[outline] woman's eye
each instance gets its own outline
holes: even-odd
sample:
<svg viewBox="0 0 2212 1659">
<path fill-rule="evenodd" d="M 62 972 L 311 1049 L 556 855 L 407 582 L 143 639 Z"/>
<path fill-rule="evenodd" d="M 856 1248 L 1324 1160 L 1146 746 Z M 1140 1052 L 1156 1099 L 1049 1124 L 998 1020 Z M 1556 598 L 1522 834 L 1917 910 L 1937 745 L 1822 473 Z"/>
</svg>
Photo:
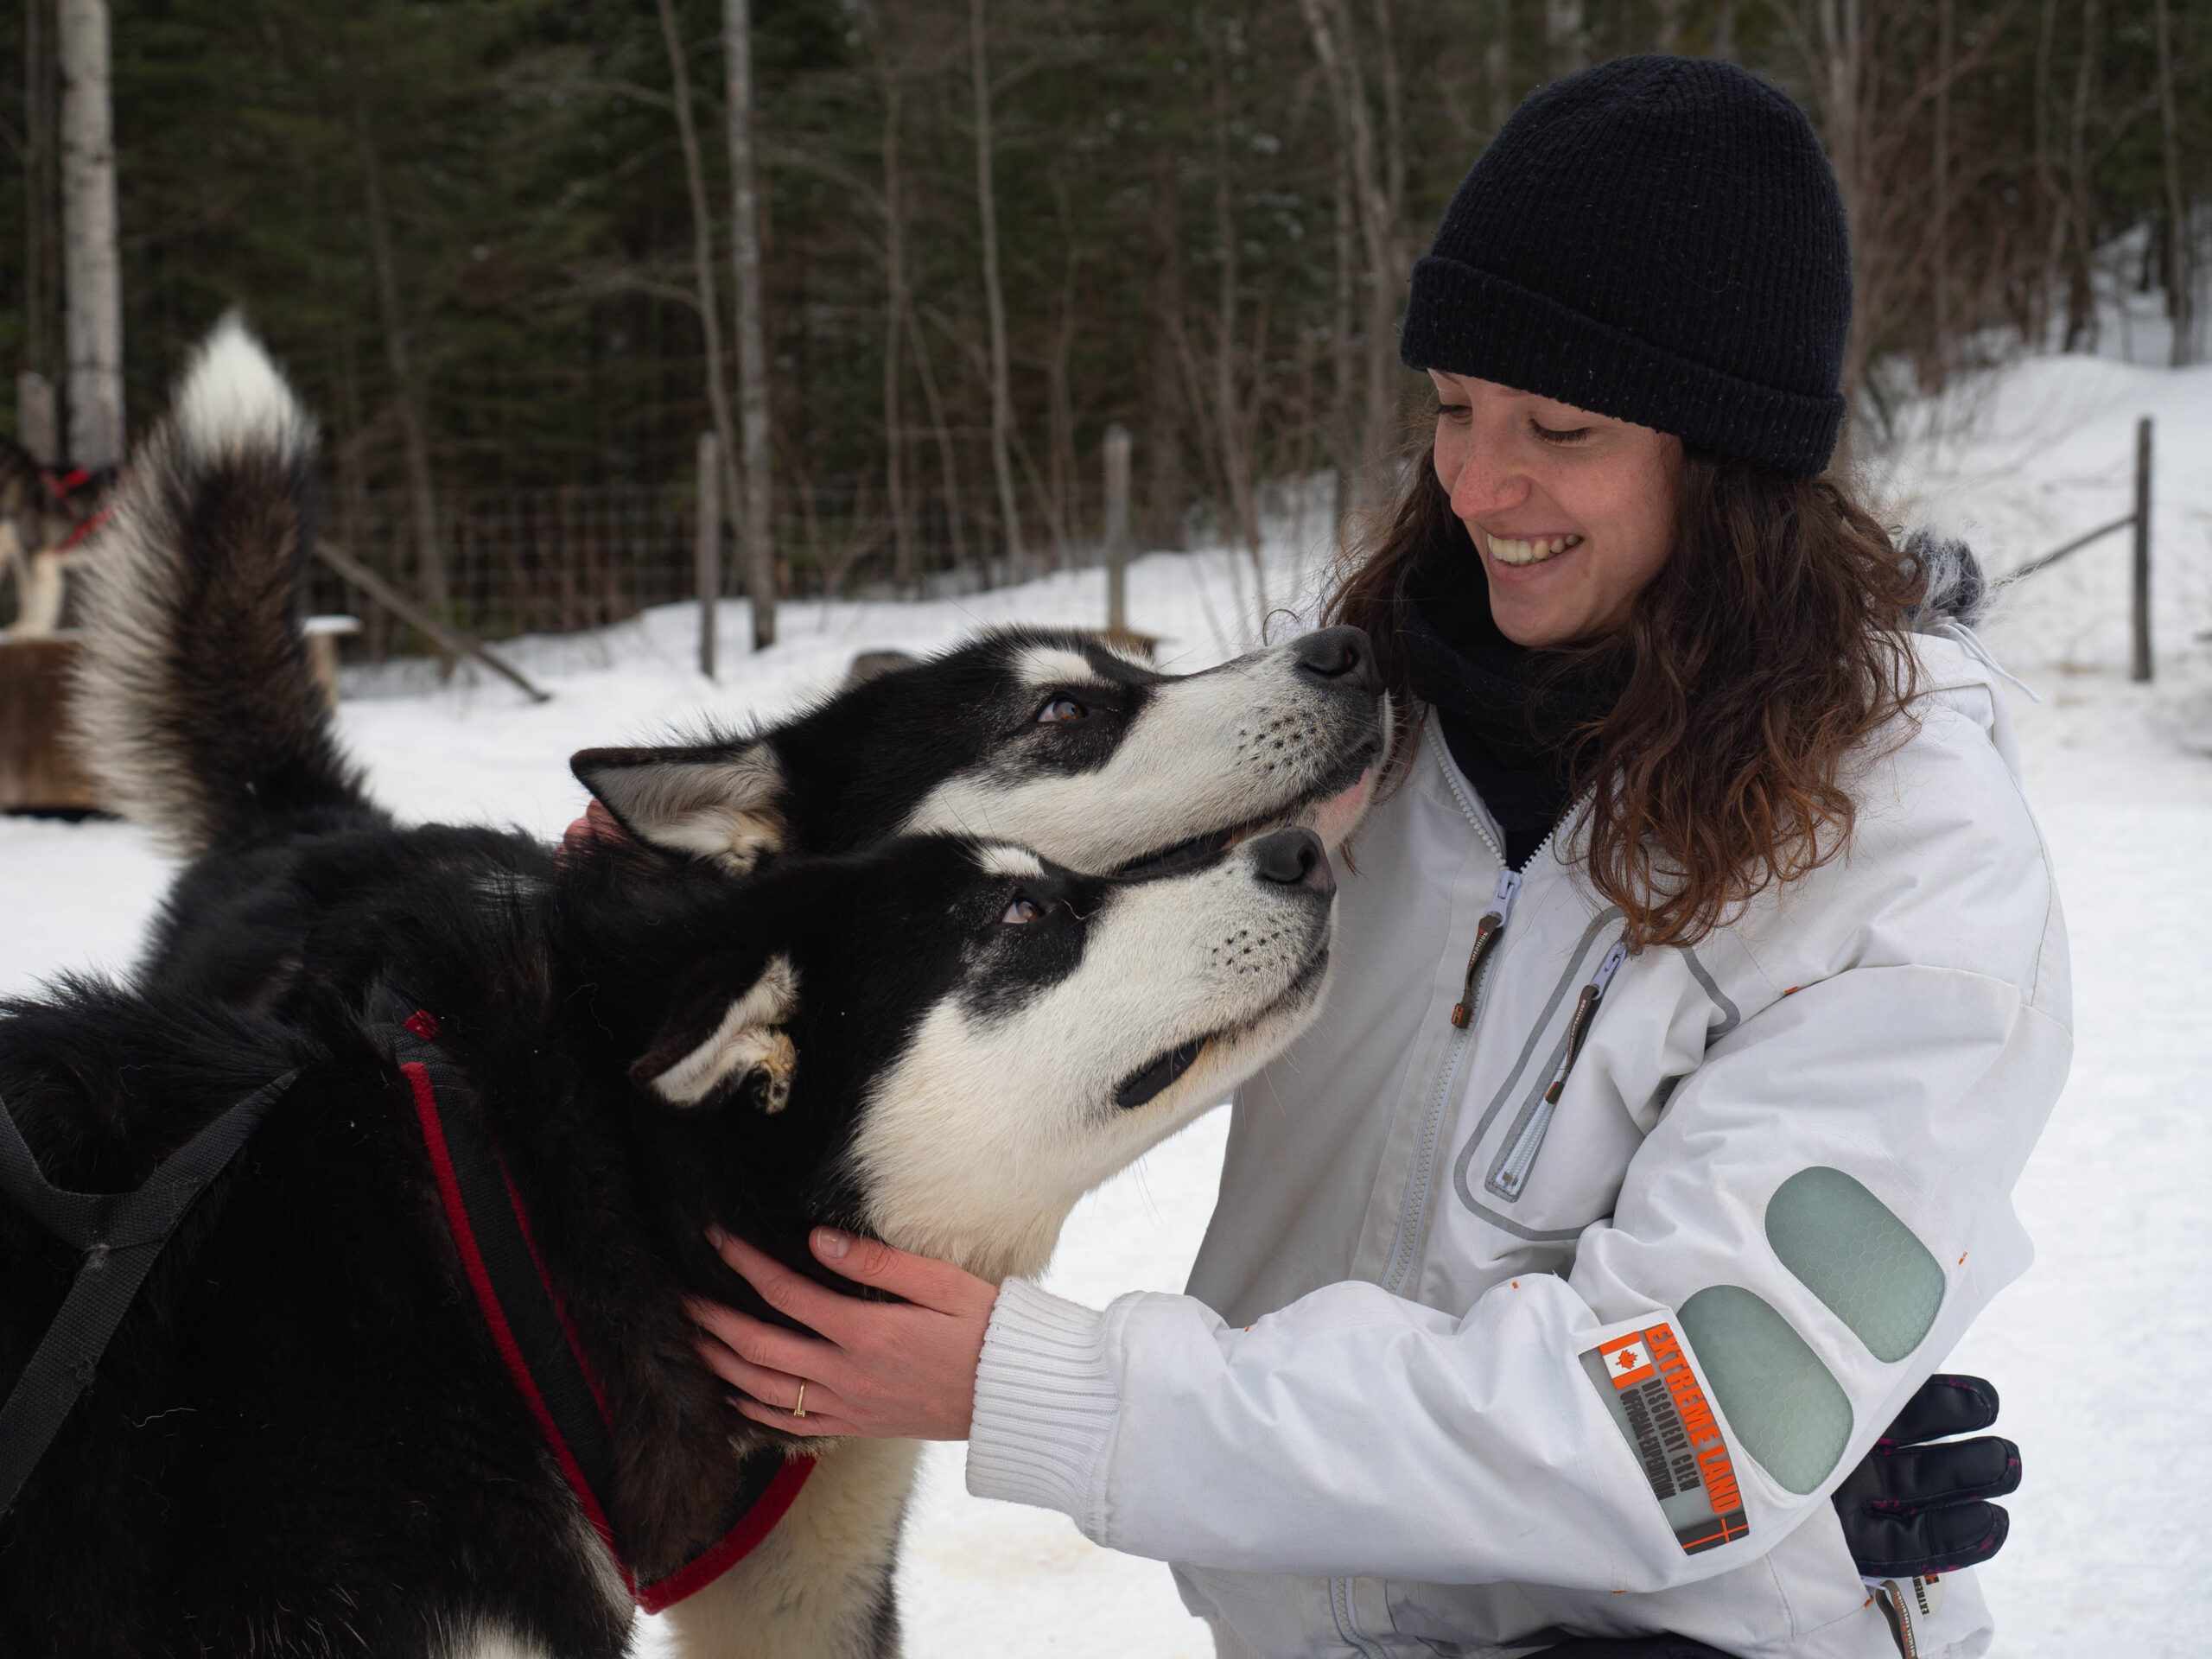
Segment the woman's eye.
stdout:
<svg viewBox="0 0 2212 1659">
<path fill-rule="evenodd" d="M 1088 711 L 1084 705 L 1071 698 L 1062 697 L 1048 702 L 1037 715 L 1035 723 L 1045 724 L 1068 723 L 1086 719 Z"/>
<path fill-rule="evenodd" d="M 1011 902 L 1000 919 L 1001 925 L 1027 925 L 1040 919 L 1045 913 L 1043 908 L 1027 897 L 1017 897 Z"/>
<path fill-rule="evenodd" d="M 1570 445 L 1581 442 L 1590 435 L 1592 429 L 1585 428 L 1554 430 L 1532 420 L 1531 429 L 1541 442 L 1556 445 Z"/>
<path fill-rule="evenodd" d="M 1462 404 L 1440 404 L 1437 413 L 1440 420 L 1463 421 L 1471 414 L 1471 406 Z"/>
</svg>

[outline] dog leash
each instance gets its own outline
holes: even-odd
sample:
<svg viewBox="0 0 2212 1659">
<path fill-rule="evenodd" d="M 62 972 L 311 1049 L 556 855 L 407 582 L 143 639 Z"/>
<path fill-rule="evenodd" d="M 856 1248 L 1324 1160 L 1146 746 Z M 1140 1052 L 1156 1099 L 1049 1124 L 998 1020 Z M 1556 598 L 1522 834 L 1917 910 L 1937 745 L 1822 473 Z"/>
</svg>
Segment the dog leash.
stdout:
<svg viewBox="0 0 2212 1659">
<path fill-rule="evenodd" d="M 442 1030 L 434 1015 L 380 989 L 375 1023 L 392 1030 L 396 1055 L 410 1088 L 445 1215 L 478 1307 L 505 1368 L 589 1522 L 602 1540 L 638 1606 L 657 1613 L 706 1587 L 760 1545 L 785 1513 L 815 1467 L 814 1459 L 765 1447 L 745 1459 L 717 1541 L 664 1578 L 641 1580 L 618 1541 L 610 1517 L 616 1462 L 614 1424 L 575 1332 L 531 1236 L 519 1193 L 486 1131 L 471 1085 L 437 1044 Z"/>
<path fill-rule="evenodd" d="M 183 1218 L 241 1149 L 298 1074 L 284 1073 L 228 1109 L 163 1162 L 136 1192 L 89 1194 L 57 1188 L 48 1181 L 4 1103 L 0 1102 L 0 1192 L 83 1258 L 61 1306 L 0 1410 L 0 1515 L 8 1510 L 94 1376 L 100 1360 L 153 1266 L 168 1245 Z"/>
</svg>

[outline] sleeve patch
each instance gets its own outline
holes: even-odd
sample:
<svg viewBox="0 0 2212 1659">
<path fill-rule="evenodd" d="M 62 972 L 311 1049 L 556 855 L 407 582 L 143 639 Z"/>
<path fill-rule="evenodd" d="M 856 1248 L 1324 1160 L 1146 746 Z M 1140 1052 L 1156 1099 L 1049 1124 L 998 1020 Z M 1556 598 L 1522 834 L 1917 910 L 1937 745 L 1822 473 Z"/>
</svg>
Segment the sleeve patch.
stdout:
<svg viewBox="0 0 2212 1659">
<path fill-rule="evenodd" d="M 1747 1535 L 1750 1532 L 1727 1440 L 1669 1324 L 1662 1323 L 1613 1339 L 1580 1355 L 1581 1363 L 1642 1470 L 1659 1507 L 1685 1554 L 1694 1554 Z"/>
<path fill-rule="evenodd" d="M 1765 1226 L 1769 1241 L 1783 1264 L 1859 1338 L 1876 1358 L 1889 1363 L 1906 1358 L 1924 1341 L 1936 1319 L 1945 1294 L 1945 1276 L 1936 1258 L 1903 1221 L 1860 1182 L 1837 1168 L 1817 1166 L 1800 1172 L 1781 1185 L 1768 1205 Z"/>
</svg>

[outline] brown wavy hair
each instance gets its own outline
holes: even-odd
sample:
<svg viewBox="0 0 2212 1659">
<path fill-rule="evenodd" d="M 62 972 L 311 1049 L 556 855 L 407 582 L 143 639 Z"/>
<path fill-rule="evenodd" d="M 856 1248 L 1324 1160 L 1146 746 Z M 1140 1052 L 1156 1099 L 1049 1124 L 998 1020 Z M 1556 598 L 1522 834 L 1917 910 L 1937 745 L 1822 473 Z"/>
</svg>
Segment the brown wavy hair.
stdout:
<svg viewBox="0 0 2212 1659">
<path fill-rule="evenodd" d="M 1914 658 L 1904 638 L 1908 615 L 1926 585 L 1916 564 L 1836 478 L 1796 479 L 1686 447 L 1678 484 L 1672 551 L 1619 629 L 1544 655 L 1550 674 L 1621 687 L 1609 714 L 1567 734 L 1566 769 L 1573 791 L 1591 798 L 1573 850 L 1598 892 L 1624 912 L 1630 948 L 1691 944 L 1731 921 L 1758 893 L 1805 875 L 1846 849 L 1856 819 L 1848 770 L 1866 739 L 1905 710 L 1914 693 Z M 1326 607 L 1328 621 L 1361 626 L 1371 637 L 1382 675 L 1402 709 L 1417 705 L 1402 636 L 1410 577 L 1425 556 L 1464 555 L 1471 580 L 1481 581 L 1479 559 L 1425 452 L 1412 463 L 1399 498 L 1352 546 Z"/>
</svg>

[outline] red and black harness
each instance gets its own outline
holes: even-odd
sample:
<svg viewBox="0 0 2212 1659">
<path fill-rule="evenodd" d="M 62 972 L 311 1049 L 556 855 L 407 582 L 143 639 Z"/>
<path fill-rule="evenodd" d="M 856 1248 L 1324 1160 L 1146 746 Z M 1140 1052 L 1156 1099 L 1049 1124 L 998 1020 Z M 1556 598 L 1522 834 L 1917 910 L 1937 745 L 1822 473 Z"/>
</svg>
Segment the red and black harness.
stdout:
<svg viewBox="0 0 2212 1659">
<path fill-rule="evenodd" d="M 55 503 L 65 505 L 72 495 L 95 484 L 95 474 L 85 467 L 77 467 L 65 473 L 41 467 L 39 474 Z M 56 550 L 67 552 L 78 547 L 107 523 L 115 511 L 111 501 L 75 524 Z"/>
<path fill-rule="evenodd" d="M 521 1197 L 484 1129 L 468 1084 L 438 1046 L 439 1023 L 425 1010 L 397 1021 L 397 1056 L 406 1077 L 448 1221 L 479 1308 L 503 1361 L 579 1503 L 611 1554 L 639 1607 L 655 1613 L 702 1589 L 760 1545 L 783 1516 L 814 1469 L 814 1459 L 766 1448 L 746 1459 L 719 1540 L 673 1573 L 648 1583 L 639 1580 L 610 1523 L 608 1505 L 616 1460 L 612 1416 L 531 1236 Z"/>
</svg>

